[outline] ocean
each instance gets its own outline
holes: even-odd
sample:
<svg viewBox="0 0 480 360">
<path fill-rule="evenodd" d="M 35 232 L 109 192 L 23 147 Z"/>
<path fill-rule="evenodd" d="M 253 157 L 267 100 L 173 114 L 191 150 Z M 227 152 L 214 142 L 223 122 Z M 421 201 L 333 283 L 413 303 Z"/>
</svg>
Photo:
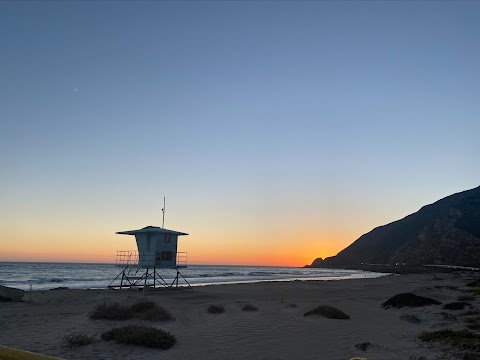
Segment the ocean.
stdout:
<svg viewBox="0 0 480 360">
<path fill-rule="evenodd" d="M 123 269 L 113 264 L 48 263 L 11 262 L 0 262 L 0 285 L 29 290 L 31 285 L 33 290 L 45 290 L 60 287 L 66 287 L 70 289 L 97 289 L 106 288 Z M 242 283 L 265 281 L 319 280 L 335 280 L 378 277 L 386 274 L 351 270 L 321 269 L 286 267 L 256 266 L 224 266 L 202 265 L 192 265 L 179 270 L 192 286 L 219 284 Z M 157 270 L 166 281 L 170 282 L 175 278 L 176 272 L 170 269 Z"/>
</svg>

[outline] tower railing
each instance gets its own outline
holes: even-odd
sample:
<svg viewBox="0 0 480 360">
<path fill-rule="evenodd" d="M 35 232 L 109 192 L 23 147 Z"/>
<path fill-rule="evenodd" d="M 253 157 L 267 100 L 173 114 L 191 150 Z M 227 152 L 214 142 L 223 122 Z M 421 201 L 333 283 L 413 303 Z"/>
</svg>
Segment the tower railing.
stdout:
<svg viewBox="0 0 480 360">
<path fill-rule="evenodd" d="M 139 267 L 139 263 L 155 263 L 155 255 L 150 252 L 125 251 L 116 251 L 116 258 L 115 265 L 121 267 Z M 187 252 L 176 252 L 176 268 L 187 268 Z"/>
</svg>

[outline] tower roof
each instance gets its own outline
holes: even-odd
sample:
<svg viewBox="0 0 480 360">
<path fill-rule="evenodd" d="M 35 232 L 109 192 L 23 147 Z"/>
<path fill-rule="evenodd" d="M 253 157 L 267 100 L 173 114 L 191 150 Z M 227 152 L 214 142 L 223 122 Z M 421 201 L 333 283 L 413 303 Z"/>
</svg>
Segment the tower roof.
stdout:
<svg viewBox="0 0 480 360">
<path fill-rule="evenodd" d="M 144 233 L 167 234 L 176 235 L 180 236 L 181 235 L 189 235 L 186 233 L 180 232 L 172 230 L 162 228 L 154 226 L 148 226 L 138 230 L 121 231 L 116 233 L 116 234 L 120 234 L 133 235 Z"/>
</svg>

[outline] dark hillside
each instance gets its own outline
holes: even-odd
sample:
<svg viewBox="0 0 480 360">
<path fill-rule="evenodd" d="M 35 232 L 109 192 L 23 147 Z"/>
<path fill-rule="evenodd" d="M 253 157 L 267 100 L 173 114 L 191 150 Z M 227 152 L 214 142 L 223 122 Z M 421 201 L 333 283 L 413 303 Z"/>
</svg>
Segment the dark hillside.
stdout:
<svg viewBox="0 0 480 360">
<path fill-rule="evenodd" d="M 474 189 L 451 195 L 432 204 L 423 207 L 417 212 L 402 219 L 374 229 L 357 240 L 335 256 L 312 264 L 314 266 L 338 267 L 355 266 L 362 263 L 369 264 L 385 264 L 406 263 L 413 266 L 428 264 L 440 264 L 470 266 L 479 266 L 480 262 L 480 186 Z"/>
</svg>

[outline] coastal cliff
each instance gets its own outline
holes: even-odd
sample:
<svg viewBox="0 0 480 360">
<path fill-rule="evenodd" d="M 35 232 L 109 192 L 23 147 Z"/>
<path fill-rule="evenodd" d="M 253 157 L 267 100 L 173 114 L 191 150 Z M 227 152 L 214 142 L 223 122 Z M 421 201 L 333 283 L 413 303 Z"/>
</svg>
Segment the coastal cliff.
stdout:
<svg viewBox="0 0 480 360">
<path fill-rule="evenodd" d="M 316 258 L 309 267 L 327 267 L 358 268 L 401 265 L 412 268 L 427 265 L 452 265 L 472 267 L 478 267 L 480 263 L 480 187 L 454 194 L 423 207 L 417 212 L 402 219 L 383 226 L 378 227 L 365 234 L 335 256 L 324 259 Z"/>
</svg>

